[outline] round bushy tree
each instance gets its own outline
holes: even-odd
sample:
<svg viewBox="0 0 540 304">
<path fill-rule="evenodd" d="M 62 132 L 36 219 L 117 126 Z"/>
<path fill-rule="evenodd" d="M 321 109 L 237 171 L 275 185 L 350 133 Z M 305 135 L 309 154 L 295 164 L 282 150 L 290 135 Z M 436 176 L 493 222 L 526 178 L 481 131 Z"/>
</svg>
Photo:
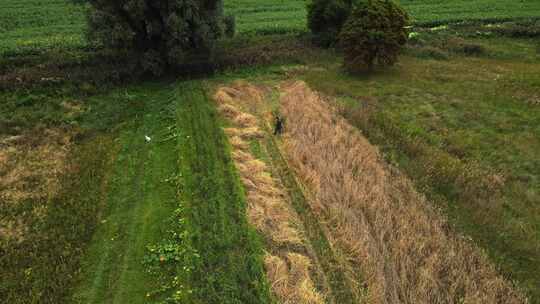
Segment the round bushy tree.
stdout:
<svg viewBox="0 0 540 304">
<path fill-rule="evenodd" d="M 397 4 L 391 0 L 363 0 L 357 2 L 343 27 L 339 36 L 339 43 L 343 50 L 345 59 L 344 64 L 349 71 L 373 70 L 375 65 L 386 66 L 396 64 L 399 53 L 408 39 L 408 32 L 407 27 L 409 20 L 408 14 Z"/>
<path fill-rule="evenodd" d="M 312 0 L 307 4 L 308 20 L 308 27 L 314 35 L 316 43 L 323 46 L 329 46 L 335 43 L 337 40 L 338 35 L 343 25 L 349 16 L 352 4 L 352 0 Z"/>
<path fill-rule="evenodd" d="M 222 0 L 88 0 L 91 5 L 88 16 L 88 30 L 87 35 L 90 41 L 111 49 L 133 55 L 143 70 L 159 74 L 169 67 L 179 65 L 189 59 L 207 60 L 211 58 L 215 42 L 224 32 Z"/>
</svg>

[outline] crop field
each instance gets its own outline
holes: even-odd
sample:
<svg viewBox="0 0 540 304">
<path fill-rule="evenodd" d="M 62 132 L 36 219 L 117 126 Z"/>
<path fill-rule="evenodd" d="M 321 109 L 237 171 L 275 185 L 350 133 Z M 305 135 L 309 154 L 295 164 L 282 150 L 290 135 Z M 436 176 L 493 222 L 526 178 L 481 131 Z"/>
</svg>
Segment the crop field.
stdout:
<svg viewBox="0 0 540 304">
<path fill-rule="evenodd" d="M 0 13 L 0 54 L 7 55 L 14 52 L 19 53 L 29 53 L 43 51 L 53 48 L 58 49 L 75 48 L 79 48 L 85 45 L 83 34 L 84 28 L 84 9 L 81 5 L 76 5 L 64 0 L 55 0 L 47 1 L 33 0 L 13 1 L 3 1 Z"/>
<path fill-rule="evenodd" d="M 84 5 L 76 5 L 67 0 L 4 0 L 0 13 L 0 54 L 24 53 L 41 52 L 48 49 L 70 49 L 84 47 L 86 44 L 84 38 Z M 438 0 L 400 0 L 413 18 L 413 22 L 417 24 L 438 24 L 450 22 L 473 20 L 487 20 L 491 21 L 524 18 L 538 18 L 540 14 L 540 2 L 533 0 L 514 1 L 502 0 L 477 0 L 473 2 L 465 0 L 442 1 Z M 306 31 L 306 2 L 302 0 L 271 0 L 267 1 L 255 0 L 225 0 L 225 13 L 235 15 L 238 34 L 269 34 L 302 32 Z"/>
<path fill-rule="evenodd" d="M 396 65 L 367 75 L 345 73 L 341 50 L 315 47 L 306 29 L 306 0 L 225 0 L 225 13 L 236 16 L 236 37 L 219 41 L 215 67 L 190 67 L 156 78 L 130 71 L 130 61 L 89 46 L 85 40 L 85 7 L 68 0 L 2 0 L 0 11 L 0 303 L 21 304 L 103 303 L 262 304 L 328 304 L 469 303 L 540 304 L 540 7 L 540 0 L 399 0 L 414 19 L 413 32 Z"/>
</svg>

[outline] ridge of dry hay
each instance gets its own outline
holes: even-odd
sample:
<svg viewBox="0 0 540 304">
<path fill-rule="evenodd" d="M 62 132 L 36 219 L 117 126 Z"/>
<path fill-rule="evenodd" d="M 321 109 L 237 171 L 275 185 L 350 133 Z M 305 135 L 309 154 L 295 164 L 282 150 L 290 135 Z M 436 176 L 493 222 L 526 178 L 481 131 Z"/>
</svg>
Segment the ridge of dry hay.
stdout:
<svg viewBox="0 0 540 304">
<path fill-rule="evenodd" d="M 282 304 L 324 304 L 324 298 L 316 289 L 310 275 L 311 259 L 305 255 L 290 251 L 285 248 L 302 248 L 306 252 L 303 233 L 298 229 L 299 219 L 287 202 L 286 195 L 272 177 L 265 163 L 257 159 L 251 154 L 247 140 L 261 138 L 264 134 L 258 127 L 258 119 L 252 115 L 241 111 L 233 105 L 234 102 L 261 103 L 265 94 L 257 87 L 238 81 L 233 87 L 220 87 L 214 96 L 219 105 L 218 109 L 222 115 L 226 117 L 234 123 L 235 128 L 227 128 L 223 131 L 228 137 L 232 147 L 232 157 L 246 191 L 247 201 L 247 214 L 249 222 L 273 244 L 274 250 L 265 254 L 264 263 L 267 275 L 273 292 Z"/>
<path fill-rule="evenodd" d="M 12 206 L 27 201 L 39 202 L 48 200 L 56 196 L 61 189 L 60 177 L 68 171 L 67 158 L 72 144 L 71 140 L 73 132 L 56 128 L 52 129 L 35 130 L 21 135 L 2 138 L 0 140 L 0 206 Z M 0 223 L 0 239 L 18 242 L 22 241 L 27 230 L 26 224 L 21 218 L 15 219 L 4 218 Z M 46 211 L 42 205 L 35 205 L 32 210 L 33 216 L 42 217 Z"/>
<path fill-rule="evenodd" d="M 312 193 L 315 201 L 310 201 L 315 212 L 325 221 L 338 246 L 342 248 L 355 266 L 362 270 L 368 281 L 369 303 L 527 303 L 526 299 L 498 274 L 482 252 L 452 232 L 441 214 L 430 206 L 421 195 L 416 192 L 410 182 L 398 172 L 384 164 L 377 149 L 343 119 L 303 82 L 296 82 L 284 86 L 281 99 L 282 113 L 287 119 L 285 142 L 285 150 L 291 164 Z"/>
</svg>

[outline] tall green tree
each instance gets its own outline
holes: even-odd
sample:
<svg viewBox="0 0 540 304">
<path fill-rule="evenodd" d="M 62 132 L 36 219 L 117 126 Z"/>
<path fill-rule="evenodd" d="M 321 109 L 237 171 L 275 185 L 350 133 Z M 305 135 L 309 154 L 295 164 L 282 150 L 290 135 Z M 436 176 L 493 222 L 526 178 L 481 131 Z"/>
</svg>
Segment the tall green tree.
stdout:
<svg viewBox="0 0 540 304">
<path fill-rule="evenodd" d="M 343 25 L 350 14 L 353 4 L 353 0 L 312 0 L 307 3 L 308 23 L 308 27 L 314 35 L 315 43 L 322 46 L 329 46 L 335 44 L 335 43 Z"/>
<path fill-rule="evenodd" d="M 133 57 L 143 70 L 159 74 L 169 67 L 174 67 L 191 60 L 208 60 L 212 58 L 215 41 L 225 32 L 222 0 L 89 0 L 88 27 L 87 37 L 91 42 Z"/>
</svg>

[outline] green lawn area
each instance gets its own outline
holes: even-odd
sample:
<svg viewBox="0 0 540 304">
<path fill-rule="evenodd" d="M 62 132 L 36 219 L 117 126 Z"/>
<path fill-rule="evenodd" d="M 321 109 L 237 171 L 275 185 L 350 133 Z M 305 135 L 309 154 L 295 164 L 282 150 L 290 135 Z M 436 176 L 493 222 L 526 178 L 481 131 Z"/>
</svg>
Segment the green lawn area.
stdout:
<svg viewBox="0 0 540 304">
<path fill-rule="evenodd" d="M 412 17 L 415 23 L 442 23 L 458 21 L 475 20 L 504 20 L 518 18 L 538 18 L 540 15 L 540 2 L 533 0 L 514 1 L 504 0 L 473 0 L 475 1 L 463 0 L 399 0 L 398 2 L 402 4 Z"/>
<path fill-rule="evenodd" d="M 74 4 L 68 0 L 24 0 L 18 1 L 4 0 L 0 12 L 0 61 L 4 55 L 23 53 L 30 53 L 41 52 L 51 49 L 68 49 L 79 48 L 87 44 L 84 40 L 83 33 L 85 27 L 84 20 L 84 7 L 79 5 Z"/>
</svg>

